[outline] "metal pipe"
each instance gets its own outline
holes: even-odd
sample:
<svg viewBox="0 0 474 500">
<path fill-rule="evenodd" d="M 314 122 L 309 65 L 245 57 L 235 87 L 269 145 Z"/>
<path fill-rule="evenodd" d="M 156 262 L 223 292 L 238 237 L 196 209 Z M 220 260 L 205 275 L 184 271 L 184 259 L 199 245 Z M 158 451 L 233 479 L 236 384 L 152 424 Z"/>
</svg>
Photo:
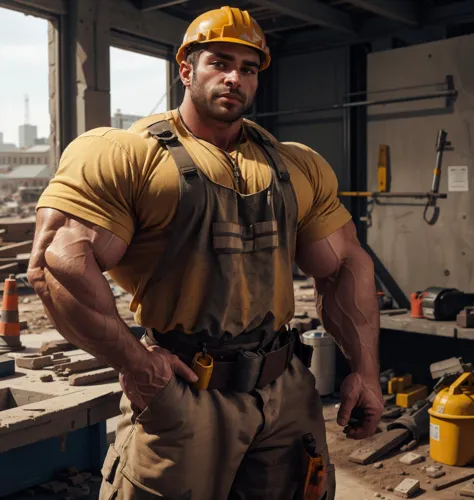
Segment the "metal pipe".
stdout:
<svg viewBox="0 0 474 500">
<path fill-rule="evenodd" d="M 392 104 L 406 102 L 411 102 L 434 99 L 439 98 L 454 97 L 458 94 L 456 90 L 448 90 L 435 93 L 416 96 L 405 97 L 377 100 L 369 100 L 346 103 L 340 103 L 323 107 L 318 107 L 298 108 L 290 110 L 286 110 L 270 112 L 259 113 L 255 116 L 258 118 L 272 116 L 276 116 L 293 114 L 314 113 L 363 106 L 370 106 Z"/>
</svg>

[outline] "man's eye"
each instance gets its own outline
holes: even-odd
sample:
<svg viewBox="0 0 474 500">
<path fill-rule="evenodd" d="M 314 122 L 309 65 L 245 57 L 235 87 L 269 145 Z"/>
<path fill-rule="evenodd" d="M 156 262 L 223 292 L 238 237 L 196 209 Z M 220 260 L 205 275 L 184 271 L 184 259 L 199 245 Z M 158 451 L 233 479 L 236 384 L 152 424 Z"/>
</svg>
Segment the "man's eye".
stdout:
<svg viewBox="0 0 474 500">
<path fill-rule="evenodd" d="M 256 74 L 256 70 L 247 68 L 245 68 L 244 67 L 243 72 L 248 75 L 252 75 Z"/>
<path fill-rule="evenodd" d="M 225 66 L 223 62 L 215 61 L 216 62 L 211 63 L 214 67 L 219 68 L 224 68 Z"/>
</svg>

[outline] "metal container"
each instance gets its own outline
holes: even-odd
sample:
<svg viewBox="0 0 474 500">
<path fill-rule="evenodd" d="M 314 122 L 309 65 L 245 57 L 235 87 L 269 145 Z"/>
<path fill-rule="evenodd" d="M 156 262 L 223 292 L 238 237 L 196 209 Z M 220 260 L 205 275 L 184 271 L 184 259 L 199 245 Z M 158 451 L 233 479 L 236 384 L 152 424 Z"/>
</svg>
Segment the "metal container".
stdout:
<svg viewBox="0 0 474 500">
<path fill-rule="evenodd" d="M 304 344 L 309 345 L 313 347 L 313 351 L 310 369 L 316 380 L 316 388 L 322 396 L 332 394 L 335 390 L 335 376 L 336 374 L 335 359 L 336 354 L 335 349 L 336 345 L 334 339 L 321 326 L 314 330 L 310 330 L 302 334 L 301 339 Z"/>
<path fill-rule="evenodd" d="M 429 412 L 430 416 L 430 457 L 437 461 L 451 466 L 463 466 L 474 462 L 474 378 L 472 372 L 465 372 L 448 388 L 441 390 L 437 395 Z"/>
</svg>

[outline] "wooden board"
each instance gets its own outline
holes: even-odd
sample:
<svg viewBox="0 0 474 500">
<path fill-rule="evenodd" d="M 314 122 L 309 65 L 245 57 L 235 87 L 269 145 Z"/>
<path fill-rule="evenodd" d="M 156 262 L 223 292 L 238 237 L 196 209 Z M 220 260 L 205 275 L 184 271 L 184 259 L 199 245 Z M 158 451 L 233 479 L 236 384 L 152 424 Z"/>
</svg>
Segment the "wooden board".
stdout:
<svg viewBox="0 0 474 500">
<path fill-rule="evenodd" d="M 474 483 L 470 483 L 470 484 L 464 486 L 460 491 L 460 495 L 463 496 L 467 497 L 474 498 Z"/>
<path fill-rule="evenodd" d="M 15 258 L 18 254 L 25 253 L 31 253 L 33 240 L 27 240 L 25 241 L 11 244 L 0 247 L 0 257 L 6 258 L 11 257 Z"/>
<path fill-rule="evenodd" d="M 106 368 L 83 374 L 70 375 L 68 379 L 71 386 L 81 386 L 93 384 L 97 382 L 102 382 L 104 381 L 118 378 L 118 373 L 115 369 L 111 368 Z"/>
<path fill-rule="evenodd" d="M 451 476 L 448 478 L 439 482 L 433 486 L 433 489 L 437 491 L 456 485 L 462 482 L 467 481 L 474 478 L 474 472 L 471 470 L 469 473 L 463 472 L 455 476 Z"/>
<path fill-rule="evenodd" d="M 364 446 L 352 453 L 349 457 L 349 461 L 360 464 L 365 465 L 372 463 L 387 454 L 395 448 L 407 441 L 412 439 L 412 433 L 406 429 L 400 429 L 399 428 L 377 434 L 373 437 L 368 439 L 364 442 Z"/>
</svg>

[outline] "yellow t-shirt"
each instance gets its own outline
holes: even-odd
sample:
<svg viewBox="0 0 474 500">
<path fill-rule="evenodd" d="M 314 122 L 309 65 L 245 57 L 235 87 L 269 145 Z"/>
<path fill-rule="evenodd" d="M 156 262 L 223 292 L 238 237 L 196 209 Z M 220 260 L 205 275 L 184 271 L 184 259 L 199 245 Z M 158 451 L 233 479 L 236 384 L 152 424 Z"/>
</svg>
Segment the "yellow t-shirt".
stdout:
<svg viewBox="0 0 474 500">
<path fill-rule="evenodd" d="M 131 310 L 136 312 L 135 318 L 138 324 L 155 328 L 160 325 L 160 317 L 170 315 L 160 310 L 160 300 L 151 311 L 141 308 L 141 292 L 145 287 L 163 253 L 170 236 L 170 223 L 175 215 L 179 200 L 179 173 L 169 153 L 146 131 L 149 125 L 163 119 L 171 120 L 183 144 L 197 165 L 213 182 L 239 190 L 234 178 L 232 160 L 238 154 L 238 164 L 241 174 L 241 191 L 250 194 L 265 189 L 270 180 L 270 168 L 260 147 L 249 140 L 242 142 L 239 152 L 226 153 L 212 144 L 191 135 L 180 122 L 177 111 L 173 110 L 161 115 L 153 115 L 137 121 L 129 130 L 102 127 L 89 131 L 75 139 L 66 149 L 61 158 L 58 170 L 38 202 L 37 208 L 46 207 L 57 209 L 88 221 L 109 230 L 129 244 L 127 251 L 119 264 L 109 273 L 119 286 L 132 294 Z M 297 143 L 278 143 L 277 148 L 289 172 L 298 202 L 298 245 L 326 237 L 350 221 L 350 216 L 337 197 L 337 179 L 329 164 L 312 149 Z M 271 139 L 271 135 L 260 128 Z"/>
</svg>

